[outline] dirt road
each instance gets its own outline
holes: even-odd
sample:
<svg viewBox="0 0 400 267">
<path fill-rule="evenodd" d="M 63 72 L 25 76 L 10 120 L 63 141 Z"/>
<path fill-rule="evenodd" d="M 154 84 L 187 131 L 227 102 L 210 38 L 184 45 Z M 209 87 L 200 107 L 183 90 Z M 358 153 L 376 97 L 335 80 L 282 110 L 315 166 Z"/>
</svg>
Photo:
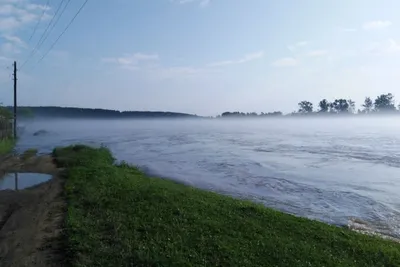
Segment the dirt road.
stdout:
<svg viewBox="0 0 400 267">
<path fill-rule="evenodd" d="M 60 172 L 53 163 L 51 156 L 34 156 L 23 160 L 17 157 L 3 157 L 0 161 L 0 178 L 4 173 L 11 172 L 29 172 L 50 174 L 54 177 L 47 182 L 28 189 L 18 191 L 6 190 L 0 191 L 0 266 L 5 267 L 39 266 L 43 267 L 52 266 L 63 266 L 64 256 L 61 249 L 62 240 L 62 226 L 64 218 L 65 202 L 62 193 L 63 181 L 60 177 Z"/>
</svg>

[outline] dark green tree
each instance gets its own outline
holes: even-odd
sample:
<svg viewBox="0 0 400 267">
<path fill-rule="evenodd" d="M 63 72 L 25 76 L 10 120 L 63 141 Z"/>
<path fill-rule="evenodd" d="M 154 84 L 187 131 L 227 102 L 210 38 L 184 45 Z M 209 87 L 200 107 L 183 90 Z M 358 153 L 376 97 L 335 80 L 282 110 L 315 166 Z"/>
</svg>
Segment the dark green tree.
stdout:
<svg viewBox="0 0 400 267">
<path fill-rule="evenodd" d="M 299 109 L 298 113 L 311 113 L 313 110 L 313 104 L 311 102 L 307 101 L 302 101 L 298 103 Z"/>
<path fill-rule="evenodd" d="M 387 93 L 389 94 L 383 94 L 377 97 L 374 102 L 375 110 L 378 112 L 388 112 L 393 111 L 395 110 L 394 97 L 391 93 Z"/>
<path fill-rule="evenodd" d="M 373 109 L 373 103 L 370 97 L 366 97 L 364 101 L 364 104 L 362 105 L 363 107 L 363 112 L 366 113 L 370 113 Z"/>
<path fill-rule="evenodd" d="M 348 113 L 349 111 L 349 106 L 350 108 L 348 101 L 345 99 L 335 99 L 335 101 L 331 104 L 331 108 L 333 112 L 338 113 Z"/>
<path fill-rule="evenodd" d="M 319 111 L 322 112 L 327 112 L 329 111 L 330 103 L 325 99 L 324 99 L 320 101 L 318 105 L 320 109 Z"/>
</svg>

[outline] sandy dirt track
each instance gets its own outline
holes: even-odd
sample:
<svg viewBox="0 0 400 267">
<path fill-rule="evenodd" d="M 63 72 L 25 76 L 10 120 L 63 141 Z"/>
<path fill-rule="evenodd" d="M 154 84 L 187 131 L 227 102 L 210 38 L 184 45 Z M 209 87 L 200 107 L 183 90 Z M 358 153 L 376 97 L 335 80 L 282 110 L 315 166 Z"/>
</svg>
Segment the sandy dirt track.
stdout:
<svg viewBox="0 0 400 267">
<path fill-rule="evenodd" d="M 53 162 L 51 156 L 45 155 L 43 156 L 33 156 L 27 159 L 21 159 L 15 156 L 0 157 L 0 177 L 6 173 L 11 172 L 25 172 L 51 174 L 54 177 L 49 181 L 24 190 L 17 191 L 9 190 L 4 190 L 0 191 L 0 267 L 41 266 L 45 267 L 50 266 L 64 266 L 64 256 L 61 247 L 63 241 L 62 228 L 65 212 L 65 203 L 63 195 L 63 181 L 60 176 L 61 170 L 57 169 Z"/>
</svg>

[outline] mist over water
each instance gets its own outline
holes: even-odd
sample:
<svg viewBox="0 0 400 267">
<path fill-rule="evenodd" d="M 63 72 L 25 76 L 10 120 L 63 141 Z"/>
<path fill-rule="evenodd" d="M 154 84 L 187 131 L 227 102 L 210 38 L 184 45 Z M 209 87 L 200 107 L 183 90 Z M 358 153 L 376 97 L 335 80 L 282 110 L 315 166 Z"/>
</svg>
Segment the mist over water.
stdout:
<svg viewBox="0 0 400 267">
<path fill-rule="evenodd" d="M 400 118 L 373 118 L 277 119 L 212 120 L 39 120 L 24 122 L 24 130 L 17 147 L 18 151 L 35 147 L 42 152 L 50 152 L 53 147 L 77 143 L 97 145 L 103 144 L 110 148 L 118 160 L 124 160 L 140 167 L 148 173 L 180 181 L 194 186 L 260 202 L 282 211 L 339 225 L 362 221 L 363 226 L 376 232 L 400 238 Z M 32 135 L 39 130 L 46 130 L 41 134 L 36 136 Z"/>
</svg>

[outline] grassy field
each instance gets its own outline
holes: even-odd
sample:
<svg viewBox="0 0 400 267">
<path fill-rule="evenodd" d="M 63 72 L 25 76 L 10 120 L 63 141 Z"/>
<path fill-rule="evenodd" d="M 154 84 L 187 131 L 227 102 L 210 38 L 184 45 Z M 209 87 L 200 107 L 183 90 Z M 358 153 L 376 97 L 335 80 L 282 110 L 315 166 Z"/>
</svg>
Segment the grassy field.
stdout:
<svg viewBox="0 0 400 267">
<path fill-rule="evenodd" d="M 5 140 L 0 140 L 0 155 L 3 155 L 8 153 L 11 152 L 15 145 L 15 141 L 12 139 L 3 139 Z"/>
<path fill-rule="evenodd" d="M 68 204 L 66 223 L 66 229 L 68 257 L 73 266 L 262 266 L 286 266 L 290 267 L 313 266 L 400 266 L 400 244 L 360 234 L 344 229 L 318 222 L 285 214 L 259 205 L 200 190 L 163 179 L 148 177 L 138 170 L 125 164 L 114 165 L 114 159 L 108 150 L 104 148 L 95 149 L 81 146 L 54 149 L 53 153 L 59 167 L 66 167 L 66 192 Z"/>
</svg>

